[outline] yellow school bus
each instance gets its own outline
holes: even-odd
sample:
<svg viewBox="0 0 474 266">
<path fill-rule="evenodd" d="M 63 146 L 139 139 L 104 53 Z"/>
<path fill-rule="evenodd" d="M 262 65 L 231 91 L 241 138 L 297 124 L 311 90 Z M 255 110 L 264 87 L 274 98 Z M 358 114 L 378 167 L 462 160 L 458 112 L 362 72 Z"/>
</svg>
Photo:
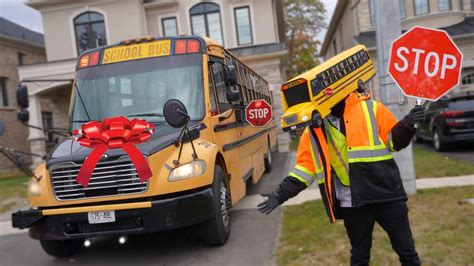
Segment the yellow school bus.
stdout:
<svg viewBox="0 0 474 266">
<path fill-rule="evenodd" d="M 91 150 L 68 138 L 56 146 L 45 162 L 36 169 L 34 178 L 29 183 L 28 194 L 31 210 L 15 212 L 12 217 L 13 225 L 19 228 L 29 228 L 30 237 L 39 240 L 44 250 L 54 257 L 69 257 L 96 236 L 120 237 L 122 243 L 128 234 L 153 232 L 192 225 L 202 232 L 202 237 L 211 245 L 223 245 L 229 237 L 231 225 L 229 209 L 245 196 L 247 183 L 257 183 L 262 174 L 271 170 L 271 151 L 276 145 L 276 125 L 274 119 L 266 127 L 254 128 L 244 121 L 243 109 L 251 100 L 262 99 L 272 104 L 272 98 L 266 81 L 219 44 L 207 38 L 190 36 L 168 38 L 141 38 L 85 52 L 78 59 L 69 115 L 71 132 L 90 120 L 102 121 L 106 117 L 124 116 L 130 119 L 139 118 L 155 125 L 156 130 L 149 140 L 136 146 L 146 159 L 152 171 L 152 177 L 142 184 L 130 157 L 121 149 L 108 149 L 95 167 L 88 186 L 84 187 L 76 182 L 78 172 Z M 189 119 L 187 136 L 180 139 L 181 128 L 176 128 L 167 123 L 163 113 L 164 104 L 171 99 L 177 99 L 185 105 Z"/>
<path fill-rule="evenodd" d="M 337 55 L 308 71 L 291 79 L 281 87 L 284 110 L 284 114 L 281 120 L 283 131 L 290 131 L 305 127 L 312 124 L 320 125 L 321 119 L 328 115 L 332 107 L 342 100 L 350 93 L 356 90 L 373 78 L 376 72 L 374 64 L 371 59 L 365 46 L 358 45 Z"/>
</svg>

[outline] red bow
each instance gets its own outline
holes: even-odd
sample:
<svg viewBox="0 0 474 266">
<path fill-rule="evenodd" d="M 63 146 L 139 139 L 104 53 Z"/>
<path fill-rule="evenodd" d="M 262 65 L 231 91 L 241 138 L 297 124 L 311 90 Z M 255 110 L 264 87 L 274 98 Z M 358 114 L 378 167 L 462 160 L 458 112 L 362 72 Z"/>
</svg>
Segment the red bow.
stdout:
<svg viewBox="0 0 474 266">
<path fill-rule="evenodd" d="M 95 167 L 107 149 L 115 149 L 122 148 L 128 154 L 136 168 L 138 174 L 142 183 L 149 179 L 153 175 L 147 162 L 141 153 L 134 145 L 147 141 L 153 133 L 155 129 L 154 125 L 143 120 L 137 119 L 129 120 L 121 115 L 119 117 L 107 118 L 101 122 L 91 121 L 82 125 L 80 129 L 74 131 L 75 141 L 79 141 L 81 146 L 87 147 L 93 149 L 89 156 L 85 160 L 77 176 L 76 181 L 84 187 L 88 186 L 90 179 Z"/>
</svg>

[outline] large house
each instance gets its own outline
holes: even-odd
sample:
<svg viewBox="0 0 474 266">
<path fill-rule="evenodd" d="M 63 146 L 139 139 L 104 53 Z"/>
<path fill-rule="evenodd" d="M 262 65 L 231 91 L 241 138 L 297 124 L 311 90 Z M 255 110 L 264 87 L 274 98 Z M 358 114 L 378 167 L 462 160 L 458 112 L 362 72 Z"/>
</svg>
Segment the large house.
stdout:
<svg viewBox="0 0 474 266">
<path fill-rule="evenodd" d="M 10 21 L 4 18 L 0 17 L 0 122 L 5 125 L 5 132 L 0 138 L 0 146 L 4 146 L 27 152 L 31 150 L 28 141 L 28 128 L 17 120 L 17 112 L 19 108 L 16 103 L 15 90 L 19 83 L 19 78 L 17 68 L 19 66 L 38 63 L 46 60 L 43 35 L 25 28 Z M 0 174 L 5 174 L 20 171 L 7 158 L 0 154 Z M 51 110 L 45 107 L 43 114 L 44 124 L 48 124 Z M 31 161 L 29 157 L 24 157 L 26 163 Z"/>
<path fill-rule="evenodd" d="M 195 35 L 208 36 L 221 43 L 248 64 L 268 81 L 273 92 L 276 105 L 276 117 L 281 116 L 279 89 L 285 78 L 286 52 L 282 0 L 215 0 L 211 1 L 191 0 L 132 0 L 66 1 L 28 0 L 27 5 L 40 11 L 43 21 L 47 63 L 19 66 L 19 73 L 22 80 L 49 80 L 45 82 L 28 83 L 30 99 L 30 123 L 39 126 L 44 126 L 42 112 L 46 106 L 53 106 L 52 125 L 58 128 L 68 128 L 67 117 L 77 55 L 84 51 L 99 46 L 113 44 L 128 39 L 147 36 L 158 36 Z M 43 132 L 32 128 L 29 132 L 31 151 L 35 153 L 45 153 L 51 145 Z M 288 135 L 281 132 L 278 142 L 280 151 L 288 148 Z"/>
<path fill-rule="evenodd" d="M 442 29 L 446 31 L 454 41 L 463 53 L 463 57 L 461 79 L 461 85 L 454 90 L 461 89 L 474 88 L 474 0 L 398 0 L 400 9 L 401 27 L 403 32 L 414 26 L 422 26 Z M 375 63 L 377 63 L 375 30 L 374 0 L 360 0 L 356 1 L 338 0 L 335 10 L 329 25 L 328 30 L 321 48 L 320 54 L 327 59 L 357 44 L 364 44 L 369 50 L 371 56 Z M 370 86 L 376 99 L 380 96 L 379 85 L 374 78 L 372 80 Z"/>
</svg>

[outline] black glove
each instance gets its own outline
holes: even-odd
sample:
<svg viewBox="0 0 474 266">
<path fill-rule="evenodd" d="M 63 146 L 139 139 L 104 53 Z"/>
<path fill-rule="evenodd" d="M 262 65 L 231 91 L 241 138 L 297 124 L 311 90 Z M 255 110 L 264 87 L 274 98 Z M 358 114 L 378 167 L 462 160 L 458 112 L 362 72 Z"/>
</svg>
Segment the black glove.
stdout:
<svg viewBox="0 0 474 266">
<path fill-rule="evenodd" d="M 406 119 L 409 126 L 414 127 L 414 123 L 423 121 L 425 119 L 426 113 L 424 107 L 419 105 L 415 105 L 415 106 L 405 118 Z"/>
<path fill-rule="evenodd" d="M 263 194 L 261 195 L 264 197 L 268 197 L 265 201 L 257 205 L 259 211 L 262 213 L 267 215 L 271 213 L 274 209 L 280 205 L 279 197 L 277 192 L 273 191 L 274 192 Z"/>
</svg>

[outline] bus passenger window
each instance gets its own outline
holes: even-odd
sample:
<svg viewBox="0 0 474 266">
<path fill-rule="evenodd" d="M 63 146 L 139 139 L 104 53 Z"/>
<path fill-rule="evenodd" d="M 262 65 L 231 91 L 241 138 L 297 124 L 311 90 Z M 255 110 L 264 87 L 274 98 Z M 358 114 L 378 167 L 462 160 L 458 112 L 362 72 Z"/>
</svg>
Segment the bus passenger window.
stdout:
<svg viewBox="0 0 474 266">
<path fill-rule="evenodd" d="M 218 63 L 214 63 L 212 66 L 212 70 L 214 79 L 215 89 L 216 93 L 219 112 L 221 113 L 231 109 L 231 104 L 228 103 L 226 96 L 227 87 L 225 83 L 224 76 L 224 72 L 222 65 Z"/>
</svg>

